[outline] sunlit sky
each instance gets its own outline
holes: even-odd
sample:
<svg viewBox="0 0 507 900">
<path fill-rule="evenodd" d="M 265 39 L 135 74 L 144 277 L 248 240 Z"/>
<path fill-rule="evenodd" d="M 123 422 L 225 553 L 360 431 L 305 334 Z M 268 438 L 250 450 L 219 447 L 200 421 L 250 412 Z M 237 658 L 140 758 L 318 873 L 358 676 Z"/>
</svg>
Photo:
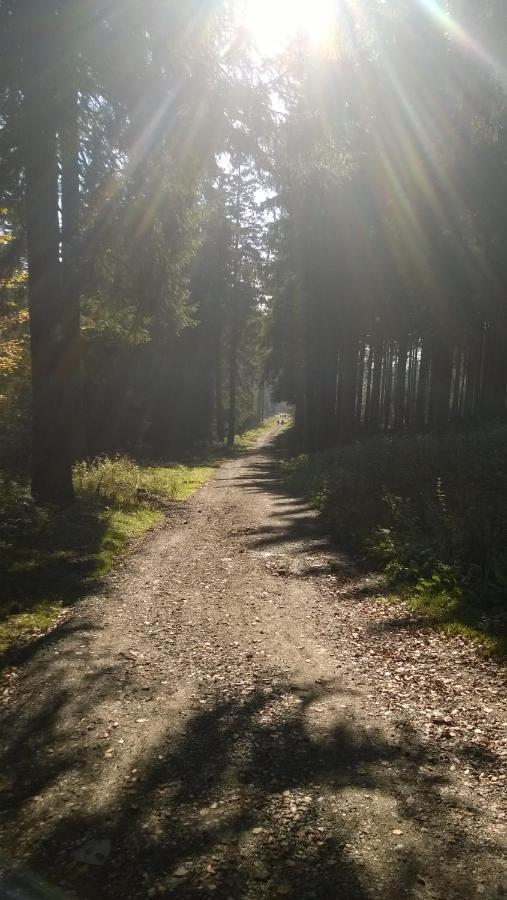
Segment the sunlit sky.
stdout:
<svg viewBox="0 0 507 900">
<path fill-rule="evenodd" d="M 245 0 L 240 5 L 240 20 L 252 35 L 260 51 L 269 55 L 279 52 L 299 33 L 316 42 L 324 41 L 331 30 L 336 12 L 336 0 Z"/>
<path fill-rule="evenodd" d="M 333 31 L 340 18 L 340 11 L 351 13 L 361 21 L 361 3 L 355 0 L 293 0 L 237 0 L 238 17 L 240 22 L 252 36 L 261 54 L 269 56 L 281 52 L 296 36 L 301 35 L 317 45 L 332 39 Z M 468 49 L 471 55 L 477 57 L 506 87 L 507 83 L 507 67 L 504 60 L 498 58 L 475 40 L 473 34 L 449 14 L 445 0 L 414 0 L 443 30 Z"/>
</svg>

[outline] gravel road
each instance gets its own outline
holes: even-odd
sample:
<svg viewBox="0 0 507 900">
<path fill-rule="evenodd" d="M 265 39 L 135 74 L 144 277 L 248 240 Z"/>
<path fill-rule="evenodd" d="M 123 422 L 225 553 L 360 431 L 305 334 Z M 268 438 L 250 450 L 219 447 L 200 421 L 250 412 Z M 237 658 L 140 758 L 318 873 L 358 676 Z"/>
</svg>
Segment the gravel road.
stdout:
<svg viewBox="0 0 507 900">
<path fill-rule="evenodd" d="M 506 718 L 502 672 L 457 641 L 443 640 L 379 600 L 376 579 L 358 576 L 349 561 L 329 545 L 307 505 L 284 494 L 274 476 L 268 446 L 261 447 L 226 464 L 188 503 L 172 505 L 166 520 L 119 565 L 98 594 L 85 598 L 12 676 L 1 725 L 0 897 L 50 897 L 29 872 L 78 900 L 149 897 L 320 900 L 461 900 L 506 898 L 505 815 L 505 745 L 497 739 Z"/>
</svg>

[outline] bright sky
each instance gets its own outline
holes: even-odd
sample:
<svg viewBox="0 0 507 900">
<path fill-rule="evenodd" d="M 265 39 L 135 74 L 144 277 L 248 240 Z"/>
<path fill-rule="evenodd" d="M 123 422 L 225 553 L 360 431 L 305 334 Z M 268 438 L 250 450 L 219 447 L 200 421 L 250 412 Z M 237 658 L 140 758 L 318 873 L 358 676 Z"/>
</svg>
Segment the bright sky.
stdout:
<svg viewBox="0 0 507 900">
<path fill-rule="evenodd" d="M 281 51 L 296 35 L 301 34 L 318 43 L 324 40 L 330 33 L 336 12 L 336 0 L 245 0 L 241 5 L 241 20 L 251 33 L 260 51 L 264 54 L 271 55 Z"/>
</svg>

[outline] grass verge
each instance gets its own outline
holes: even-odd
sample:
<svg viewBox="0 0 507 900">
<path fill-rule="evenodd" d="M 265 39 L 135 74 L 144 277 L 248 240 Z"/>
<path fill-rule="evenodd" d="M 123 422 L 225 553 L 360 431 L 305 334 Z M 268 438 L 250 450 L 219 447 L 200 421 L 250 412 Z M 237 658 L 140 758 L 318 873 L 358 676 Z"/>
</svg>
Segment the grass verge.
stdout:
<svg viewBox="0 0 507 900">
<path fill-rule="evenodd" d="M 109 572 L 116 558 L 127 550 L 132 540 L 141 536 L 164 519 L 156 498 L 184 502 L 210 478 L 226 455 L 221 447 L 207 457 L 169 465 L 142 465 L 127 457 L 106 457 L 78 463 L 73 471 L 77 503 L 69 510 L 36 506 L 31 499 L 27 482 L 0 480 L 0 570 L 4 574 L 0 600 L 0 662 L 18 648 L 51 628 L 65 610 Z M 274 426 L 276 416 L 236 438 L 235 450 L 242 452 L 252 448 L 258 439 Z"/>
<path fill-rule="evenodd" d="M 237 436 L 235 441 L 234 448 L 240 451 L 246 451 L 253 448 L 258 440 L 275 426 L 278 418 L 276 415 L 267 419 L 261 424 Z"/>
<path fill-rule="evenodd" d="M 130 543 L 163 520 L 163 513 L 155 501 L 159 498 L 184 501 L 214 473 L 216 464 L 196 465 L 142 466 L 123 456 L 113 459 L 104 458 L 88 463 L 78 463 L 74 473 L 76 504 L 68 510 L 36 506 L 29 495 L 28 485 L 22 482 L 0 481 L 0 570 L 3 574 L 0 601 L 0 661 L 27 642 L 48 630 L 66 609 L 109 572 L 116 558 L 127 550 Z"/>
</svg>

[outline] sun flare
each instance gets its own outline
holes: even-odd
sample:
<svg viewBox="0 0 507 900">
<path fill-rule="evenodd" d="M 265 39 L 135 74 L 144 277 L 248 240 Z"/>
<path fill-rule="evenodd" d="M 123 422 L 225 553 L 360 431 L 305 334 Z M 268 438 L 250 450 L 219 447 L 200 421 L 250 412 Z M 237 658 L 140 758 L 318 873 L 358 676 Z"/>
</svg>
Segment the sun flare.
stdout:
<svg viewBox="0 0 507 900">
<path fill-rule="evenodd" d="M 336 0 L 244 0 L 240 15 L 242 23 L 250 33 L 259 50 L 266 54 L 273 54 L 281 51 L 291 40 L 300 35 L 315 43 L 320 43 L 329 36 L 336 18 Z"/>
</svg>

